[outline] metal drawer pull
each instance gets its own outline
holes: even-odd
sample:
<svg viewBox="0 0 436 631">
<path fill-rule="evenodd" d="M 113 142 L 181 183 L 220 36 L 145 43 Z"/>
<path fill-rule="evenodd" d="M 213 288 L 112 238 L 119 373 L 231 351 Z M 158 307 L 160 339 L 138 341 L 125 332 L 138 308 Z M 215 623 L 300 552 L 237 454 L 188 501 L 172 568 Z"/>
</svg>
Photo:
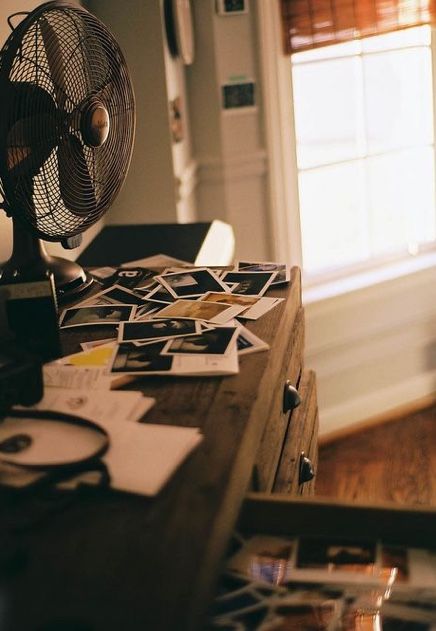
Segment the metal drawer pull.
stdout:
<svg viewBox="0 0 436 631">
<path fill-rule="evenodd" d="M 292 410 L 300 405 L 301 399 L 297 389 L 293 386 L 289 380 L 287 380 L 284 386 L 283 395 L 283 411 L 284 413 Z"/>
<path fill-rule="evenodd" d="M 303 483 L 311 481 L 314 477 L 315 473 L 311 460 L 306 456 L 304 452 L 301 452 L 300 458 L 299 469 L 299 484 L 303 484 Z"/>
</svg>

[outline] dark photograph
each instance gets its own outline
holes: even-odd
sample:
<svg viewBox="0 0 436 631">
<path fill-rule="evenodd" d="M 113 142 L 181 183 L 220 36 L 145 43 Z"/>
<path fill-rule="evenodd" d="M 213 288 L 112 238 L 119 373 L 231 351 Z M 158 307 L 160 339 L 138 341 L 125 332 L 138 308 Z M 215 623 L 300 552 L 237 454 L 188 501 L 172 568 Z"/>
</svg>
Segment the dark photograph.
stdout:
<svg viewBox="0 0 436 631">
<path fill-rule="evenodd" d="M 157 371 L 162 372 L 170 371 L 172 366 L 173 357 L 167 356 L 163 356 L 158 353 L 158 348 L 149 348 L 156 345 L 149 345 L 138 347 L 131 344 L 121 344 L 118 348 L 111 368 L 111 372 L 118 372 L 123 373 L 127 372 L 148 373 Z"/>
<path fill-rule="evenodd" d="M 374 567 L 375 559 L 375 544 L 363 542 L 347 542 L 331 540 L 322 540 L 305 538 L 301 538 L 299 542 L 297 557 L 297 568 L 312 568 L 325 569 L 329 571 L 336 570 L 349 571 L 367 573 Z"/>
<path fill-rule="evenodd" d="M 88 306 L 68 308 L 61 314 L 60 323 L 60 327 L 64 328 L 77 326 L 90 325 L 118 324 L 122 321 L 128 321 L 135 313 L 136 307 L 131 305 L 119 304 L 113 304 L 109 305 Z"/>
<path fill-rule="evenodd" d="M 263 295 L 276 276 L 278 272 L 256 272 L 241 271 L 237 272 L 227 272 L 223 277 L 223 282 L 230 284 L 237 284 L 231 289 L 232 293 L 253 296 L 259 296 Z"/>
<path fill-rule="evenodd" d="M 281 264 L 273 262 L 253 262 L 239 261 L 237 265 L 238 271 L 246 271 L 267 272 L 276 271 L 277 275 L 273 281 L 271 285 L 278 285 L 290 281 L 290 268 L 285 264 Z"/>
<path fill-rule="evenodd" d="M 169 341 L 163 350 L 163 354 L 192 354 L 225 355 L 234 341 L 238 330 L 236 327 L 221 327 L 205 331 L 199 335 L 195 335 L 184 338 L 177 338 Z"/>
<path fill-rule="evenodd" d="M 198 322 L 184 319 L 165 319 L 163 320 L 153 320 L 129 322 L 124 322 L 120 324 L 119 335 L 119 342 L 127 342 L 135 340 L 149 340 L 161 338 L 166 338 L 196 334 L 200 333 L 200 326 Z"/>
<path fill-rule="evenodd" d="M 176 297 L 199 296 L 209 291 L 222 292 L 228 291 L 227 287 L 213 272 L 208 269 L 198 269 L 168 274 L 156 277 L 161 284 L 168 289 L 171 294 Z"/>
</svg>

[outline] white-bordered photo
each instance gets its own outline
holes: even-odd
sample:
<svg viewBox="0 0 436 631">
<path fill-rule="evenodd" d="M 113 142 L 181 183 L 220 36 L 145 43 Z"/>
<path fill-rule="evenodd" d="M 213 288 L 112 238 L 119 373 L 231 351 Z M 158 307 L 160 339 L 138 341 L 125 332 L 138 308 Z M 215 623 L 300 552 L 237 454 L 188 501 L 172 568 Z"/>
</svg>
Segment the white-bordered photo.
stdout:
<svg viewBox="0 0 436 631">
<path fill-rule="evenodd" d="M 212 328 L 197 335 L 186 337 L 182 337 L 169 340 L 163 349 L 162 354 L 175 355 L 197 355 L 202 354 L 223 356 L 227 354 L 231 348 L 235 343 L 238 333 L 238 327 L 219 327 L 217 328 Z"/>
<path fill-rule="evenodd" d="M 135 340 L 148 340 L 159 339 L 191 335 L 200 333 L 201 329 L 199 322 L 193 320 L 170 318 L 166 319 L 152 319 L 144 321 L 140 321 L 124 322 L 120 323 L 118 339 L 119 343 L 127 342 L 131 342 Z"/>
<path fill-rule="evenodd" d="M 231 271 L 223 275 L 222 280 L 226 283 L 236 283 L 236 286 L 232 289 L 232 293 L 253 296 L 262 296 L 277 276 L 277 272 L 259 272 Z"/>
<path fill-rule="evenodd" d="M 237 349 L 238 355 L 243 355 L 266 350 L 270 348 L 268 344 L 262 340 L 248 329 L 244 326 L 240 326 L 238 335 L 237 340 Z"/>
<path fill-rule="evenodd" d="M 180 298 L 200 296 L 209 291 L 224 292 L 229 292 L 227 285 L 213 272 L 207 268 L 197 268 L 182 272 L 172 273 L 155 277 L 175 298 Z"/>
<path fill-rule="evenodd" d="M 155 302 L 144 300 L 142 305 L 137 307 L 135 315 L 135 321 L 148 320 L 152 315 L 157 313 L 162 307 L 162 303 Z"/>
<path fill-rule="evenodd" d="M 200 320 L 217 324 L 222 324 L 227 322 L 247 308 L 239 305 L 230 305 L 213 302 L 208 302 L 197 300 L 193 301 L 189 300 L 178 300 L 172 304 L 169 305 L 158 312 L 155 317 L 159 318 L 163 317 L 170 318 L 186 318 L 196 320 Z"/>
<path fill-rule="evenodd" d="M 170 371 L 172 367 L 173 358 L 170 356 L 163 356 L 149 345 L 139 347 L 132 344 L 122 344 L 118 346 L 114 355 L 112 364 L 110 369 L 111 373 L 135 373 L 144 374 L 156 372 L 160 373 Z"/>
<path fill-rule="evenodd" d="M 81 306 L 64 309 L 60 317 L 60 328 L 66 328 L 80 326 L 117 324 L 123 321 L 128 321 L 134 317 L 136 310 L 136 306 L 132 305 L 118 304 L 112 304 L 108 305 L 88 306 Z"/>
<path fill-rule="evenodd" d="M 83 301 L 78 306 L 86 306 L 108 304 L 142 305 L 144 301 L 143 297 L 130 290 L 119 285 L 113 285 L 112 287 L 106 288 Z"/>
<path fill-rule="evenodd" d="M 162 286 L 160 283 L 156 283 L 156 286 L 151 289 L 144 297 L 148 300 L 153 300 L 160 303 L 168 304 L 172 303 L 177 299 L 167 288 Z"/>
<path fill-rule="evenodd" d="M 250 320 L 256 320 L 283 301 L 285 299 L 269 297 L 247 296 L 238 294 L 224 294 L 213 292 L 209 292 L 200 298 L 201 301 L 214 302 L 230 304 L 236 304 L 248 307 L 238 317 Z"/>
<path fill-rule="evenodd" d="M 238 261 L 236 264 L 236 271 L 252 271 L 265 272 L 276 271 L 277 275 L 271 285 L 279 285 L 290 281 L 290 266 L 283 263 L 259 261 Z"/>
</svg>

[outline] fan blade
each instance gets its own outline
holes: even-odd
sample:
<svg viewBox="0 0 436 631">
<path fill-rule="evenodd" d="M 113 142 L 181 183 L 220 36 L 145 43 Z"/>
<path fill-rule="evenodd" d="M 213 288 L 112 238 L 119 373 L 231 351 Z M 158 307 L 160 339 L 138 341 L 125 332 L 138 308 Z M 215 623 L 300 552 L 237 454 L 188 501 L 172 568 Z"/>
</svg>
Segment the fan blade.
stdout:
<svg viewBox="0 0 436 631">
<path fill-rule="evenodd" d="M 52 80 L 54 85 L 57 105 L 60 109 L 64 110 L 67 98 L 65 80 L 65 71 L 61 46 L 55 31 L 46 18 L 42 17 L 39 23 L 46 53 L 48 63 Z"/>
<path fill-rule="evenodd" d="M 35 176 L 47 159 L 57 143 L 57 138 L 56 121 L 51 115 L 45 114 L 34 115 L 16 121 L 9 130 L 6 143 L 7 151 L 7 166 L 8 170 L 12 176 L 18 175 Z"/>
<path fill-rule="evenodd" d="M 80 217 L 85 217 L 91 212 L 95 210 L 97 204 L 94 191 L 94 187 L 83 151 L 82 143 L 73 135 L 69 134 L 60 144 L 57 151 L 58 160 L 60 192 L 65 205 L 69 210 L 73 214 Z"/>
</svg>

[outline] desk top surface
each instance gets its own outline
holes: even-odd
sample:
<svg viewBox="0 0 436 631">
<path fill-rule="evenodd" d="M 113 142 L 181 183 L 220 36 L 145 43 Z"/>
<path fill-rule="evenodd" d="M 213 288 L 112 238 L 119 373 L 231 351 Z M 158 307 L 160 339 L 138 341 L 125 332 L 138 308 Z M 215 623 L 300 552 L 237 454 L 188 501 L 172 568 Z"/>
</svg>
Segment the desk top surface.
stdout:
<svg viewBox="0 0 436 631">
<path fill-rule="evenodd" d="M 205 611 L 213 595 L 220 566 L 249 482 L 258 446 L 272 400 L 272 384 L 279 374 L 286 348 L 286 341 L 301 301 L 299 271 L 293 268 L 290 286 L 270 292 L 287 299 L 248 328 L 271 345 L 271 350 L 241 357 L 239 374 L 231 377 L 181 378 L 149 377 L 135 381 L 129 388 L 157 398 L 156 406 L 146 415 L 145 422 L 201 427 L 204 437 L 202 444 L 183 464 L 157 497 L 151 498 L 90 489 L 77 494 L 55 495 L 47 494 L 24 501 L 14 500 L 6 535 L 6 570 L 4 631 L 47 629 L 100 631 L 148 629 L 175 630 L 203 628 Z M 76 351 L 79 340 L 70 333 L 64 340 L 67 352 Z"/>
</svg>

